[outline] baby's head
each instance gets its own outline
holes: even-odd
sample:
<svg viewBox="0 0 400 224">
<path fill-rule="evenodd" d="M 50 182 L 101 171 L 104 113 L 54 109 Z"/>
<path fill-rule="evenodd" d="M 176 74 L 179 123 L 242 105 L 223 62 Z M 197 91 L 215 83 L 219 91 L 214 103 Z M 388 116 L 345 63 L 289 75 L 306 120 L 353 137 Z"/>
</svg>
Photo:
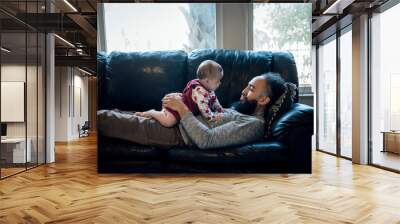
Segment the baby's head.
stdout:
<svg viewBox="0 0 400 224">
<path fill-rule="evenodd" d="M 223 78 L 223 70 L 220 64 L 212 60 L 204 60 L 199 66 L 197 70 L 197 76 L 202 85 L 203 85 L 210 91 L 214 91 L 218 88 L 221 83 L 221 79 Z"/>
</svg>

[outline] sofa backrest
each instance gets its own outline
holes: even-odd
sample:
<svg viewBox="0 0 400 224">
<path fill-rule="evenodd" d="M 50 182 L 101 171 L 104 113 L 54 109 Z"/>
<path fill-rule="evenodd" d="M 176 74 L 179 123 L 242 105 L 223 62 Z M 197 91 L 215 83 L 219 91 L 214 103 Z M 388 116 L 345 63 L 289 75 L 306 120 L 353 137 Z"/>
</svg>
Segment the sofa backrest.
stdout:
<svg viewBox="0 0 400 224">
<path fill-rule="evenodd" d="M 296 65 L 292 54 L 288 52 L 255 51 L 219 49 L 197 49 L 188 54 L 188 80 L 196 78 L 196 74 L 197 68 L 202 61 L 209 59 L 213 60 L 219 63 L 224 70 L 224 76 L 222 80 L 221 86 L 217 89 L 216 94 L 224 107 L 228 106 L 234 102 L 239 100 L 241 92 L 252 78 L 269 71 L 280 73 L 285 80 L 294 83 L 298 87 L 298 79 Z"/>
<path fill-rule="evenodd" d="M 122 110 L 135 111 L 141 111 L 151 109 L 161 109 L 161 98 L 166 94 L 173 92 L 181 92 L 186 82 L 187 66 L 187 54 L 183 51 L 150 51 L 148 52 L 112 52 L 108 55 L 104 54 L 97 54 L 98 68 L 98 109 L 108 109 L 117 108 Z"/>
<path fill-rule="evenodd" d="M 172 92 L 181 92 L 188 81 L 195 78 L 198 65 L 203 61 L 209 59 L 214 60 L 220 64 L 224 70 L 224 77 L 221 84 L 216 93 L 222 105 L 226 107 L 239 99 L 242 90 L 252 78 L 263 73 L 271 71 L 280 73 L 285 80 L 298 85 L 298 80 L 297 71 L 294 59 L 290 52 L 253 51 L 220 49 L 198 49 L 187 54 L 183 51 L 160 51 L 138 52 L 113 52 L 108 55 L 99 52 L 97 56 L 98 68 L 98 109 L 107 109 L 118 108 L 122 110 L 135 110 L 140 111 L 153 108 L 160 109 L 161 105 L 161 98 L 166 94 Z"/>
</svg>

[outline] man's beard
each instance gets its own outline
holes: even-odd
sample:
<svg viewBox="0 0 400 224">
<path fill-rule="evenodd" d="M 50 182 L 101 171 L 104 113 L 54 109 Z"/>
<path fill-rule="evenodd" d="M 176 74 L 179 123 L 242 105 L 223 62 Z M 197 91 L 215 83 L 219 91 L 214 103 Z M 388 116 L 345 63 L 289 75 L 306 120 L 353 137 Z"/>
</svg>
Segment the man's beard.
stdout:
<svg viewBox="0 0 400 224">
<path fill-rule="evenodd" d="M 243 114 L 250 115 L 254 114 L 255 110 L 257 106 L 257 101 L 255 100 L 242 100 L 238 102 L 232 107 L 235 109 L 235 110 Z"/>
</svg>

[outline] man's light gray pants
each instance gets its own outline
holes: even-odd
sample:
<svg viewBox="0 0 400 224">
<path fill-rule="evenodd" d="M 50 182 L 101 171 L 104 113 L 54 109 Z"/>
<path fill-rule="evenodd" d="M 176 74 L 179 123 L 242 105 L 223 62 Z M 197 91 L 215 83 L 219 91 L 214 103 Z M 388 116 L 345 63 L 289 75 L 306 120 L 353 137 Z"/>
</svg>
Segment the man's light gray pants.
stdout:
<svg viewBox="0 0 400 224">
<path fill-rule="evenodd" d="M 125 111 L 121 111 L 117 109 L 111 110 L 101 110 L 97 111 L 97 128 L 100 134 L 107 137 L 117 138 L 133 142 L 138 144 L 152 146 L 163 147 L 167 148 L 175 146 L 184 146 L 184 143 L 178 127 L 169 128 L 163 127 L 160 123 L 153 119 L 136 116 L 131 112 Z"/>
</svg>

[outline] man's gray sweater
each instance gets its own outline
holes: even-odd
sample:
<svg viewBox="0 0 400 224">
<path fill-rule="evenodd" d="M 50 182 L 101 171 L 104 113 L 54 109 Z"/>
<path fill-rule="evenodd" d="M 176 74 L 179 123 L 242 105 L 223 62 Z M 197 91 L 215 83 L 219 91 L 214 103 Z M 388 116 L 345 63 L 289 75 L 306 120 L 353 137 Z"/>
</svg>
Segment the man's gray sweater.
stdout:
<svg viewBox="0 0 400 224">
<path fill-rule="evenodd" d="M 181 119 L 179 127 L 182 137 L 186 145 L 191 146 L 196 146 L 201 149 L 206 149 L 230 146 L 248 143 L 256 141 L 260 139 L 264 136 L 264 120 L 262 114 L 250 115 L 245 115 L 231 109 L 225 109 L 225 112 L 221 120 L 215 123 L 210 123 L 200 116 L 196 117 L 191 113 L 189 113 Z"/>
</svg>

